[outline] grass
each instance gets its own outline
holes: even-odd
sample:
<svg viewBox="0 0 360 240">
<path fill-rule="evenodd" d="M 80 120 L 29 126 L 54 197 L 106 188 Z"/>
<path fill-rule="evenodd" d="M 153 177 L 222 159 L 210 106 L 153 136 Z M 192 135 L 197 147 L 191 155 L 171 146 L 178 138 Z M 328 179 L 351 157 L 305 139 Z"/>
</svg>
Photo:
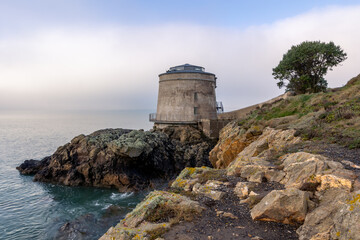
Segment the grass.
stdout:
<svg viewBox="0 0 360 240">
<path fill-rule="evenodd" d="M 286 129 L 293 128 L 297 130 L 297 135 L 306 140 L 320 140 L 332 143 L 336 143 L 347 147 L 351 149 L 356 148 L 360 148 L 360 75 L 350 80 L 344 87 L 338 89 L 330 90 L 324 93 L 306 94 L 294 96 L 284 100 L 271 104 L 266 105 L 254 111 L 244 118 L 238 120 L 238 124 L 245 129 L 249 128 L 253 125 L 269 126 L 281 129 Z"/>
</svg>

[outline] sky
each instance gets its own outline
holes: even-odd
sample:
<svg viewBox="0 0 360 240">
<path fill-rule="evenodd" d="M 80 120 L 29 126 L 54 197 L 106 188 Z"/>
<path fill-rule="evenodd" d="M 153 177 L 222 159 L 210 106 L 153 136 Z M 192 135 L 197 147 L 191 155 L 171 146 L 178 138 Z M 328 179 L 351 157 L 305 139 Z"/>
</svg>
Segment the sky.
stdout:
<svg viewBox="0 0 360 240">
<path fill-rule="evenodd" d="M 306 41 L 333 42 L 341 47 L 348 55 L 348 59 L 325 75 L 330 87 L 341 87 L 350 79 L 360 73 L 360 50 L 359 46 L 360 32 L 360 0 L 304 0 L 300 1 L 270 0 L 255 0 L 251 1 L 233 0 L 191 0 L 176 1 L 154 0 L 150 1 L 130 0 L 0 0 L 0 111 L 15 110 L 101 110 L 156 109 L 158 86 L 158 75 L 173 66 L 188 63 L 205 67 L 206 71 L 217 75 L 217 100 L 223 102 L 226 112 L 265 101 L 284 93 L 284 89 L 278 89 L 272 74 L 272 68 L 276 67 L 283 55 L 291 46 Z"/>
</svg>

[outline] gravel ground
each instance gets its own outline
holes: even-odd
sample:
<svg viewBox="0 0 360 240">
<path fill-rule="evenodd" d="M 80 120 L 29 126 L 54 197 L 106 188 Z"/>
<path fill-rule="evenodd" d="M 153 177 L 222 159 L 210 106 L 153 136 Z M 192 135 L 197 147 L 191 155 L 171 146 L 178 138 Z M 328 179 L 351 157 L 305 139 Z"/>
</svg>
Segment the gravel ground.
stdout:
<svg viewBox="0 0 360 240">
<path fill-rule="evenodd" d="M 162 238 L 172 240 L 238 240 L 242 239 L 253 240 L 287 240 L 298 239 L 298 235 L 296 234 L 296 230 L 299 226 L 279 224 L 281 223 L 258 221 L 253 221 L 250 215 L 250 210 L 247 204 L 240 204 L 240 200 L 232 191 L 235 184 L 243 179 L 237 178 L 228 179 L 234 186 L 225 189 L 227 196 L 220 201 L 215 201 L 205 197 L 197 196 L 197 200 L 206 208 L 201 217 L 196 217 L 193 222 L 181 222 L 169 230 Z M 307 141 L 296 147 L 296 150 L 308 152 L 325 156 L 332 160 L 340 162 L 344 164 L 345 168 L 354 171 L 360 177 L 360 149 L 350 149 L 334 144 L 328 144 L 321 142 L 313 142 Z M 263 183 L 257 187 L 256 192 L 260 194 L 264 194 L 276 189 L 283 189 L 283 185 L 276 183 Z M 236 218 L 226 217 L 222 216 L 219 211 L 230 213 Z"/>
<path fill-rule="evenodd" d="M 310 152 L 310 153 L 319 154 L 329 158 L 331 160 L 340 162 L 344 164 L 345 168 L 354 171 L 359 177 L 360 175 L 360 149 L 350 149 L 334 144 L 328 144 L 321 142 L 305 142 L 302 146 L 303 151 Z"/>
</svg>

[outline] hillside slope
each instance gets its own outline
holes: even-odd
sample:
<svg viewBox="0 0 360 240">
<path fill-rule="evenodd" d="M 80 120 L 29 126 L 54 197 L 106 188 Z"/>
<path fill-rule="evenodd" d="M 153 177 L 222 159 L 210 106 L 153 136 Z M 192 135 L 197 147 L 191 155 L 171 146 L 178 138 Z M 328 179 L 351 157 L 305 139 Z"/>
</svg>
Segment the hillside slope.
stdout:
<svg viewBox="0 0 360 240">
<path fill-rule="evenodd" d="M 237 121 L 239 126 L 246 129 L 253 125 L 266 126 L 272 127 L 278 129 L 293 129 L 297 130 L 296 134 L 304 139 L 318 140 L 322 140 L 328 143 L 336 143 L 349 148 L 360 148 L 360 74 L 352 79 L 342 88 L 332 89 L 325 93 L 306 94 L 289 97 L 269 105 L 265 105 L 252 112 L 247 116 Z"/>
</svg>

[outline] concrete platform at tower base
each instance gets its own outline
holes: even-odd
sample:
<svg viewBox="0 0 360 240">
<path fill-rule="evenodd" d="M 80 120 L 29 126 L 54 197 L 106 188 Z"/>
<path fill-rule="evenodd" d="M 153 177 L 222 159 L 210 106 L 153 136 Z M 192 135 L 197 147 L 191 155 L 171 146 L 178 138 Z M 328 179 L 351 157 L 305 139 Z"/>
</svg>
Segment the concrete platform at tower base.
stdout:
<svg viewBox="0 0 360 240">
<path fill-rule="evenodd" d="M 162 129 L 171 126 L 181 126 L 188 125 L 196 127 L 203 131 L 204 134 L 208 137 L 212 139 L 215 139 L 219 137 L 220 130 L 227 124 L 231 121 L 233 120 L 231 119 L 201 119 L 197 121 L 187 122 L 164 122 L 166 121 L 161 122 L 159 121 L 154 123 L 154 127 L 157 128 Z"/>
</svg>

